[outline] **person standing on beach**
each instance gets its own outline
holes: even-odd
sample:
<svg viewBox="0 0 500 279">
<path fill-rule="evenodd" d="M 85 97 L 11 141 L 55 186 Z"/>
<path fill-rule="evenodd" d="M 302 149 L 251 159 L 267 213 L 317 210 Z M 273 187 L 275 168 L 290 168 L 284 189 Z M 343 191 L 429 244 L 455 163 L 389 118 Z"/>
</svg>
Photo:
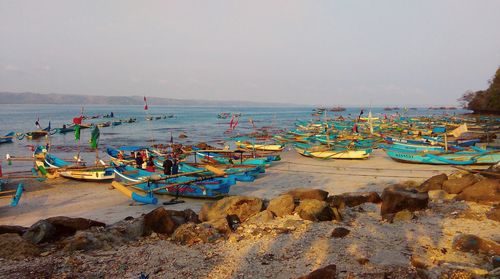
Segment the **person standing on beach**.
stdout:
<svg viewBox="0 0 500 279">
<path fill-rule="evenodd" d="M 135 162 L 136 162 L 136 166 L 138 169 L 142 169 L 142 166 L 144 162 L 142 155 L 138 152 L 136 155 Z"/>
<path fill-rule="evenodd" d="M 166 175 L 171 175 L 172 173 L 172 168 L 173 164 L 169 157 L 165 159 L 163 163 L 164 173 Z"/>
<path fill-rule="evenodd" d="M 171 170 L 172 175 L 174 175 L 178 174 L 179 170 L 179 167 L 177 159 L 175 159 L 174 158 L 173 163 Z"/>
</svg>

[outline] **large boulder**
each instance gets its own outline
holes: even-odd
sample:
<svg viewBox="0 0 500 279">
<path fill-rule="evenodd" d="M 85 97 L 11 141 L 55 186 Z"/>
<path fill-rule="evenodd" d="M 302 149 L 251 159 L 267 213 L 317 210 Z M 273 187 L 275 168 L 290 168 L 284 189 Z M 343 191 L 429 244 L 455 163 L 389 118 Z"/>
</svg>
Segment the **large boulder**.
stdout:
<svg viewBox="0 0 500 279">
<path fill-rule="evenodd" d="M 209 221 L 227 217 L 227 215 L 237 215 L 241 222 L 246 221 L 250 217 L 262 211 L 263 207 L 263 202 L 261 199 L 253 197 L 237 196 L 233 196 L 224 198 L 213 203 L 205 203 L 202 207 L 199 217 L 201 221 Z"/>
<path fill-rule="evenodd" d="M 496 242 L 484 239 L 474 235 L 468 234 L 463 234 L 456 236 L 453 242 L 453 248 L 460 251 L 464 252 L 468 252 L 481 253 L 493 255 L 500 255 L 500 245 Z"/>
<path fill-rule="evenodd" d="M 199 223 L 198 217 L 192 210 L 188 209 L 183 211 L 167 210 L 163 207 L 159 207 L 148 213 L 143 216 L 144 220 L 144 235 L 148 235 L 154 232 L 162 234 L 171 235 L 179 226 L 188 222 Z"/>
<path fill-rule="evenodd" d="M 444 182 L 448 180 L 448 176 L 446 174 L 442 173 L 443 174 L 436 175 L 430 178 L 423 182 L 420 186 L 416 187 L 417 191 L 422 192 L 427 192 L 431 190 L 441 190 Z"/>
<path fill-rule="evenodd" d="M 498 179 L 487 178 L 480 181 L 472 185 L 463 190 L 456 198 L 459 200 L 473 201 L 481 203 L 496 202 L 500 202 L 500 180 Z"/>
<path fill-rule="evenodd" d="M 57 216 L 38 221 L 29 228 L 23 235 L 24 238 L 36 244 L 44 242 L 49 242 L 58 240 L 73 235 L 78 231 L 82 230 L 86 230 L 92 227 L 103 227 L 107 225 L 105 223 L 83 218 L 74 218 L 62 216 Z"/>
<path fill-rule="evenodd" d="M 294 196 L 287 194 L 286 195 L 282 195 L 278 197 L 271 200 L 268 205 L 267 210 L 271 212 L 276 216 L 278 217 L 282 217 L 286 215 L 291 215 L 295 208 Z"/>
<path fill-rule="evenodd" d="M 196 243 L 210 243 L 214 242 L 222 237 L 216 229 L 207 224 L 203 223 L 201 224 L 187 223 L 180 226 L 172 235 L 172 240 L 179 244 L 188 245 L 192 245 Z"/>
<path fill-rule="evenodd" d="M 336 266 L 335 264 L 331 264 L 326 266 L 319 269 L 313 271 L 307 275 L 299 277 L 298 279 L 333 279 L 337 278 L 336 275 Z"/>
<path fill-rule="evenodd" d="M 113 228 L 109 228 L 102 230 L 94 230 L 94 229 L 83 231 L 79 231 L 74 235 L 63 240 L 58 244 L 66 251 L 74 251 L 78 250 L 87 251 L 102 249 L 111 249 L 114 247 L 122 245 L 128 242 L 128 239 L 121 233 L 117 230 Z"/>
<path fill-rule="evenodd" d="M 325 201 L 328 196 L 328 192 L 325 191 L 320 189 L 299 188 L 297 188 L 289 191 L 284 194 L 292 195 L 294 199 L 300 200 L 311 199 L 315 199 L 321 201 Z"/>
<path fill-rule="evenodd" d="M 264 210 L 249 218 L 246 222 L 248 224 L 262 225 L 274 219 L 274 214 L 271 212 L 267 210 Z"/>
<path fill-rule="evenodd" d="M 15 233 L 19 235 L 23 235 L 28 229 L 27 227 L 18 226 L 4 225 L 0 225 L 0 234 L 11 233 Z"/>
<path fill-rule="evenodd" d="M 226 235 L 230 234 L 233 231 L 229 223 L 227 218 L 221 218 L 212 220 L 202 223 L 202 224 L 206 224 L 209 225 L 214 228 L 220 233 Z"/>
<path fill-rule="evenodd" d="M 427 208 L 429 197 L 427 193 L 421 193 L 413 189 L 405 188 L 396 185 L 385 188 L 382 194 L 382 199 L 381 214 L 383 219 L 392 220 L 394 214 L 405 209 L 412 212 L 417 210 L 421 210 Z"/>
<path fill-rule="evenodd" d="M 466 174 L 459 178 L 451 179 L 450 179 L 443 182 L 443 190 L 450 194 L 458 194 L 464 190 L 466 188 L 472 185 L 477 182 L 478 182 L 478 178 L 475 175 L 471 174 Z"/>
<path fill-rule="evenodd" d="M 18 233 L 6 233 L 0 235 L 0 258 L 19 260 L 29 257 L 37 256 L 41 252 L 37 246 L 21 237 Z"/>
<path fill-rule="evenodd" d="M 360 205 L 366 203 L 380 203 L 382 200 L 377 192 L 355 192 L 351 193 L 344 193 L 340 195 L 335 195 L 329 196 L 326 200 L 331 207 L 335 207 L 341 209 L 348 207 L 352 207 Z"/>
<path fill-rule="evenodd" d="M 315 221 L 329 221 L 333 220 L 334 216 L 333 210 L 330 207 L 326 202 L 315 199 L 305 199 L 300 202 L 299 206 L 295 210 L 299 215 L 302 219 L 306 220 Z"/>
</svg>

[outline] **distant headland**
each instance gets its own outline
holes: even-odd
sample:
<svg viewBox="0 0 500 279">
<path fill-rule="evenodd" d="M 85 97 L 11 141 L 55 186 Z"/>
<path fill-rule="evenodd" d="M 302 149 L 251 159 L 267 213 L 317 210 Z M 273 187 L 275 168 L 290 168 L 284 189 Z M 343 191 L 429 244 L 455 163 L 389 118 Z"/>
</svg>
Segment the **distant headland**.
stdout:
<svg viewBox="0 0 500 279">
<path fill-rule="evenodd" d="M 44 94 L 40 93 L 24 92 L 20 93 L 14 92 L 0 92 L 0 104 L 70 104 L 79 105 L 83 104 L 90 105 L 144 105 L 144 96 L 107 96 L 85 95 L 58 94 L 54 93 Z M 293 104 L 279 103 L 271 103 L 244 101 L 232 101 L 210 100 L 177 99 L 172 98 L 152 97 L 147 96 L 149 104 L 161 106 L 298 106 Z"/>
</svg>

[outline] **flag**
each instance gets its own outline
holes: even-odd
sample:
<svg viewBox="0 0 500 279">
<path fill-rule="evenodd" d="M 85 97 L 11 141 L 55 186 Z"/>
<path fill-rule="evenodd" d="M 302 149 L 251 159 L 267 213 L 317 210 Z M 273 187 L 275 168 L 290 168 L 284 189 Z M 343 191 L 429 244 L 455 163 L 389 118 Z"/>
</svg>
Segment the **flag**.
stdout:
<svg viewBox="0 0 500 279">
<path fill-rule="evenodd" d="M 234 124 L 233 125 L 232 129 L 234 130 L 238 124 L 239 122 L 239 117 L 236 117 L 236 120 Z"/>
<path fill-rule="evenodd" d="M 100 132 L 98 127 L 96 125 L 92 132 L 91 131 L 90 147 L 93 149 L 97 149 L 98 145 L 98 141 L 100 136 Z"/>
<path fill-rule="evenodd" d="M 451 130 L 451 134 L 455 137 L 459 137 L 462 133 L 464 133 L 468 131 L 467 126 L 468 125 L 465 124 L 461 125 L 452 131 Z"/>
<path fill-rule="evenodd" d="M 148 110 L 148 106 L 146 96 L 144 96 L 144 101 L 145 103 L 144 110 Z"/>
<path fill-rule="evenodd" d="M 79 116 L 81 117 L 77 117 L 73 118 L 73 123 L 77 125 L 81 125 L 82 124 L 83 116 Z"/>
<path fill-rule="evenodd" d="M 254 130 L 256 127 L 252 118 L 249 118 L 249 123 L 253 126 Z"/>
<path fill-rule="evenodd" d="M 354 133 L 358 133 L 358 127 L 357 123 L 354 123 L 353 128 L 352 129 Z"/>
<path fill-rule="evenodd" d="M 232 117 L 229 124 L 230 124 L 230 128 L 228 129 L 233 129 L 233 127 L 235 115 L 232 115 Z"/>
<path fill-rule="evenodd" d="M 79 141 L 80 139 L 80 125 L 76 124 L 75 127 L 75 141 Z"/>
<path fill-rule="evenodd" d="M 369 126 L 370 130 L 370 134 L 373 134 L 374 129 L 373 131 L 372 113 L 370 109 L 368 116 Z"/>
</svg>

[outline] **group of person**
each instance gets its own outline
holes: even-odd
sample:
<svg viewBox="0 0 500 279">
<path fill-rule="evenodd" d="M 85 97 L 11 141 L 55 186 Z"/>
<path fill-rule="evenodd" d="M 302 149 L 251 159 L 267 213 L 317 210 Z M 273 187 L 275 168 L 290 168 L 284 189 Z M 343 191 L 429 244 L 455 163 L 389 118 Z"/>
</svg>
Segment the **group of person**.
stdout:
<svg viewBox="0 0 500 279">
<path fill-rule="evenodd" d="M 145 150 L 143 150 L 136 153 L 132 151 L 130 155 L 133 160 L 135 160 L 136 167 L 140 169 L 144 169 L 150 172 L 155 172 L 154 157 L 147 154 Z M 163 171 L 165 175 L 173 175 L 178 174 L 179 170 L 178 160 L 169 156 L 163 161 L 162 167 L 163 165 Z M 117 156 L 118 159 L 123 160 L 124 156 L 121 150 Z"/>
</svg>

